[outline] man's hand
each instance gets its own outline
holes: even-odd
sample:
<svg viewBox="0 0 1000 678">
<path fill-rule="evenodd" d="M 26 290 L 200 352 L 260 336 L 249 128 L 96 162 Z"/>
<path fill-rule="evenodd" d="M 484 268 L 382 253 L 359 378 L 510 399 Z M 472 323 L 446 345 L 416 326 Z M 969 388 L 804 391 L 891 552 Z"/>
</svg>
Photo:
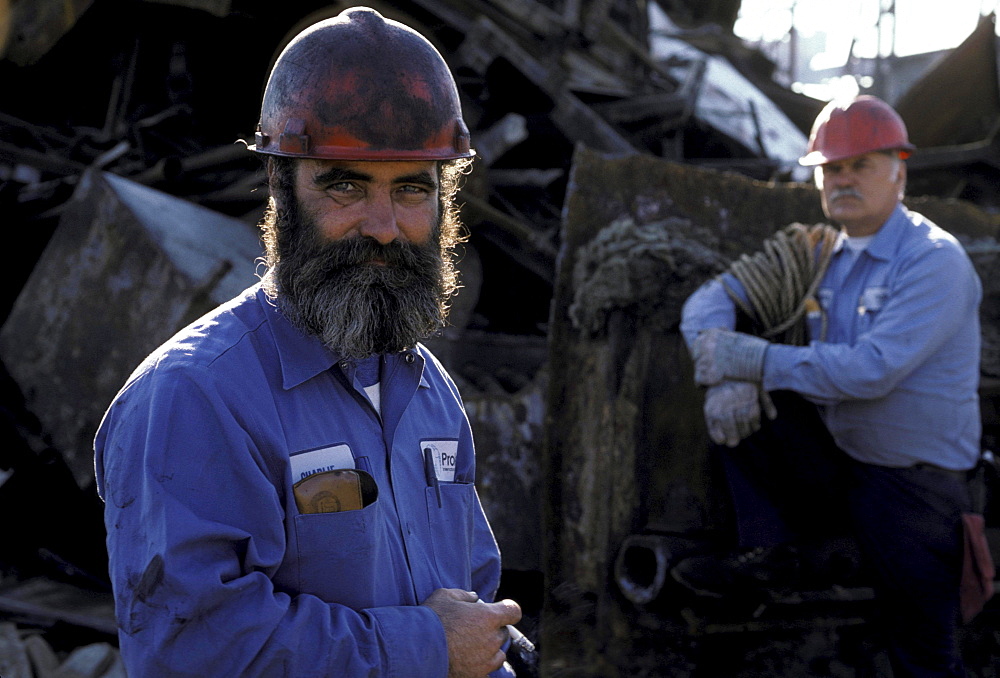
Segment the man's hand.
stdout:
<svg viewBox="0 0 1000 678">
<path fill-rule="evenodd" d="M 754 433 L 760 428 L 761 416 L 761 404 L 766 418 L 773 420 L 777 413 L 773 403 L 767 393 L 761 390 L 759 385 L 751 382 L 725 381 L 708 389 L 705 396 L 704 413 L 710 437 L 715 443 L 735 447 L 740 441 Z"/>
<path fill-rule="evenodd" d="M 478 603 L 478 594 L 458 589 L 438 589 L 421 603 L 434 611 L 442 621 L 447 639 L 449 662 L 448 678 L 483 678 L 504 664 L 505 656 L 501 649 L 509 636 L 506 625 L 517 623 L 521 617 L 520 607 L 513 600 L 505 600 L 490 604 Z"/>
<path fill-rule="evenodd" d="M 714 386 L 726 380 L 747 381 L 758 382 L 762 380 L 765 353 L 770 344 L 768 341 L 751 335 L 713 327 L 700 333 L 692 346 L 692 353 L 695 363 L 695 379 L 698 384 L 705 386 Z"/>
</svg>

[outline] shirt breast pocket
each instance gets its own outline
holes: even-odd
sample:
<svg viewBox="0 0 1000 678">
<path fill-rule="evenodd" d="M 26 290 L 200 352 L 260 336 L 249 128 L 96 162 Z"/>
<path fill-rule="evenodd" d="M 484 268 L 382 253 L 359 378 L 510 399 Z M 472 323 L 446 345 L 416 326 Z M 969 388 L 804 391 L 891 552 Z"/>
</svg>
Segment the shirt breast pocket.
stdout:
<svg viewBox="0 0 1000 678">
<path fill-rule="evenodd" d="M 859 299 L 857 308 L 858 318 L 858 334 L 862 334 L 871 330 L 872 326 L 877 319 L 889 295 L 889 291 L 888 287 L 881 286 L 867 287 L 862 293 Z"/>
<path fill-rule="evenodd" d="M 334 512 L 299 514 L 294 517 L 299 576 L 299 592 L 315 595 L 327 602 L 339 603 L 357 610 L 387 604 L 398 599 L 397 587 L 392 576 L 380 576 L 391 571 L 391 558 L 382 503 L 377 500 L 362 509 Z"/>
<path fill-rule="evenodd" d="M 442 483 L 438 486 L 440 497 L 434 488 L 427 488 L 425 492 L 429 526 L 435 561 L 444 587 L 470 589 L 472 585 L 471 562 L 474 526 L 475 486 L 470 483 Z"/>
</svg>

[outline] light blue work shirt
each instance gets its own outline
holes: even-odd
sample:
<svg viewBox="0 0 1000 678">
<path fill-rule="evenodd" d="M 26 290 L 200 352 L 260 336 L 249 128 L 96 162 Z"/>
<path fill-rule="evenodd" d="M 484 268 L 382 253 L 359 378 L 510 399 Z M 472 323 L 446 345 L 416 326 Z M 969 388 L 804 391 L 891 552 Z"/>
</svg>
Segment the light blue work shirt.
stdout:
<svg viewBox="0 0 1000 678">
<path fill-rule="evenodd" d="M 771 345 L 766 352 L 763 377 L 765 390 L 792 390 L 820 405 L 821 414 L 840 448 L 858 461 L 892 467 L 928 463 L 952 470 L 971 469 L 979 455 L 981 428 L 978 393 L 981 337 L 979 315 L 983 287 L 965 250 L 955 238 L 922 216 L 899 205 L 864 250 L 854 257 L 841 238 L 816 295 L 827 321 L 826 337 L 820 337 L 821 313 L 809 314 L 809 346 Z M 683 306 L 681 330 L 689 347 L 699 332 L 712 327 L 735 328 L 736 308 L 718 280 L 711 280 L 696 291 Z M 746 298 L 742 286 L 727 274 L 727 282 Z"/>
<path fill-rule="evenodd" d="M 381 416 L 372 405 L 349 364 L 292 326 L 257 285 L 173 337 L 134 372 L 107 412 L 96 437 L 96 478 L 106 509 L 107 541 L 122 653 L 130 676 L 211 676 L 446 677 L 449 663 L 444 628 L 434 611 L 418 604 L 438 588 L 474 590 L 487 602 L 494 599 L 500 576 L 499 550 L 476 494 L 473 438 L 458 390 L 436 359 L 423 347 L 381 358 Z M 300 514 L 293 496 L 293 482 L 313 471 L 347 467 L 371 473 L 378 491 L 361 510 Z M 424 449 L 444 455 L 428 473 Z"/>
</svg>

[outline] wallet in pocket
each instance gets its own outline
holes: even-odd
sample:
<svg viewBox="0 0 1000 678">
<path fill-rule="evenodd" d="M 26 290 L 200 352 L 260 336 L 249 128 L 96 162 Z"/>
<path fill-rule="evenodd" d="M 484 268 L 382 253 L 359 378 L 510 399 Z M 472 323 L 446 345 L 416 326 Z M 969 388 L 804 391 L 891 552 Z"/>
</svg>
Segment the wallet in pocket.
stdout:
<svg viewBox="0 0 1000 678">
<path fill-rule="evenodd" d="M 293 492 L 298 509 L 302 514 L 331 513 L 360 509 L 372 503 L 377 495 L 377 489 L 373 478 L 365 472 L 357 469 L 338 469 L 313 474 L 293 484 Z"/>
</svg>

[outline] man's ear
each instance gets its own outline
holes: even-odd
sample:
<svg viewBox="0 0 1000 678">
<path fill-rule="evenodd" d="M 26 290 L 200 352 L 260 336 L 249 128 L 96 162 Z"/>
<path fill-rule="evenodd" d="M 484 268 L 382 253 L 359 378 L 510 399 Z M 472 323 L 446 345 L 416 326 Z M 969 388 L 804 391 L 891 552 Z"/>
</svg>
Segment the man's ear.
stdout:
<svg viewBox="0 0 1000 678">
<path fill-rule="evenodd" d="M 269 194 L 275 205 L 286 195 L 289 190 L 293 190 L 291 186 L 287 186 L 288 182 L 287 173 L 278 160 L 271 156 L 267 156 L 264 163 L 264 169 L 267 180 L 267 185 Z"/>
<path fill-rule="evenodd" d="M 901 201 L 905 193 L 907 174 L 907 167 L 905 162 L 901 158 L 897 165 L 897 173 L 895 182 L 898 187 L 898 194 Z"/>
</svg>

